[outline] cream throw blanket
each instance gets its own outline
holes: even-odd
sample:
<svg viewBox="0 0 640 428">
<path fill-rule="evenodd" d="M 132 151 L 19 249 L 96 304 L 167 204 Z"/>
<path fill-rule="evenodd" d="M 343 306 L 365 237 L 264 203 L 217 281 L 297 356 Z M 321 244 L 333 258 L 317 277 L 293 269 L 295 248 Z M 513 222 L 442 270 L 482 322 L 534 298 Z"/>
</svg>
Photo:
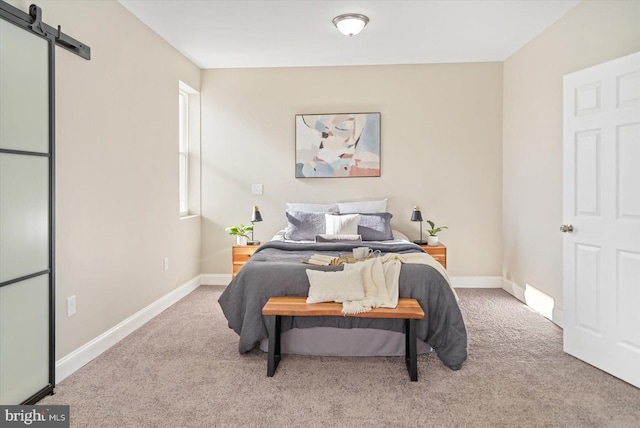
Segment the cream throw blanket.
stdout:
<svg viewBox="0 0 640 428">
<path fill-rule="evenodd" d="M 423 264 L 431 266 L 437 270 L 447 282 L 458 301 L 458 297 L 452 286 L 446 271 L 431 255 L 424 253 L 417 253 L 401 254 L 389 253 L 382 257 L 377 257 L 353 264 L 345 264 L 344 270 L 361 270 L 365 294 L 365 300 L 343 302 L 342 313 L 347 314 L 356 314 L 370 311 L 373 308 L 394 308 L 398 305 L 399 291 L 399 277 L 402 263 L 417 264 Z"/>
</svg>

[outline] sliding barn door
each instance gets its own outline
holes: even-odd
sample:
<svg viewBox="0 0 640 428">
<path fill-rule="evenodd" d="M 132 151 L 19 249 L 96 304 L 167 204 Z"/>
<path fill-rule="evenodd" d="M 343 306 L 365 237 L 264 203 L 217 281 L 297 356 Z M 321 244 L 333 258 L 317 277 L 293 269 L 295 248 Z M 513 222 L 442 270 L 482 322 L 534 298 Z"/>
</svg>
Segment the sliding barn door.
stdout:
<svg viewBox="0 0 640 428">
<path fill-rule="evenodd" d="M 52 179 L 53 155 L 52 150 L 51 73 L 50 60 L 53 47 L 51 41 L 33 34 L 10 22 L 0 19 L 0 404 L 19 404 L 32 401 L 53 388 L 53 342 L 52 295 L 53 291 L 52 216 Z"/>
<path fill-rule="evenodd" d="M 561 227 L 564 234 L 564 348 L 566 352 L 640 388 L 640 52 L 565 76 L 564 81 L 564 219 L 566 224 Z"/>
</svg>

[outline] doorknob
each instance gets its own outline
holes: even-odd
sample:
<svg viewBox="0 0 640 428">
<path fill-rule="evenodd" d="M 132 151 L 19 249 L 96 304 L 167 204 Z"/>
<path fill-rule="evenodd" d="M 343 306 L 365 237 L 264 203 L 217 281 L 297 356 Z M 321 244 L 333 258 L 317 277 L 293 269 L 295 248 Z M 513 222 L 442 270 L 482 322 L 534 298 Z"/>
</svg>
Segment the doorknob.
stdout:
<svg viewBox="0 0 640 428">
<path fill-rule="evenodd" d="M 560 230 L 561 232 L 566 233 L 572 233 L 574 229 L 572 225 L 570 224 L 566 225 L 561 225 Z"/>
</svg>

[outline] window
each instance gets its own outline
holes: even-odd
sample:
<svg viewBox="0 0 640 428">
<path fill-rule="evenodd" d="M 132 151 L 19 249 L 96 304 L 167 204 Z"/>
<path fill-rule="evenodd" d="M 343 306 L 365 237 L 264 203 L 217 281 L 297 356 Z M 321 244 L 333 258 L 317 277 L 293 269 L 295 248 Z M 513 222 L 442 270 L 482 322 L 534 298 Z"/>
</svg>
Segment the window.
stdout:
<svg viewBox="0 0 640 428">
<path fill-rule="evenodd" d="M 181 216 L 185 216 L 189 214 L 188 203 L 189 179 L 189 94 L 180 89 L 179 94 L 179 207 Z"/>
<path fill-rule="evenodd" d="M 179 112 L 178 160 L 179 164 L 179 210 L 181 219 L 199 215 L 200 211 L 200 96 L 199 92 L 180 81 L 178 94 Z"/>
</svg>

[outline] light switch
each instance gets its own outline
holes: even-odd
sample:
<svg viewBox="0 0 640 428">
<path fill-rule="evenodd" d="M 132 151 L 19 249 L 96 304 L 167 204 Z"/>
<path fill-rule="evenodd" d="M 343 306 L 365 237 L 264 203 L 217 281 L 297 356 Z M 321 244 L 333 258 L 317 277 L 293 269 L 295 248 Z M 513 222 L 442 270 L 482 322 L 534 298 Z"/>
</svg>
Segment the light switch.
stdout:
<svg viewBox="0 0 640 428">
<path fill-rule="evenodd" d="M 70 317 L 76 314 L 76 296 L 74 295 L 67 298 L 67 316 Z"/>
<path fill-rule="evenodd" d="M 262 195 L 263 193 L 263 184 L 252 184 L 251 191 L 252 194 L 255 195 Z"/>
</svg>

